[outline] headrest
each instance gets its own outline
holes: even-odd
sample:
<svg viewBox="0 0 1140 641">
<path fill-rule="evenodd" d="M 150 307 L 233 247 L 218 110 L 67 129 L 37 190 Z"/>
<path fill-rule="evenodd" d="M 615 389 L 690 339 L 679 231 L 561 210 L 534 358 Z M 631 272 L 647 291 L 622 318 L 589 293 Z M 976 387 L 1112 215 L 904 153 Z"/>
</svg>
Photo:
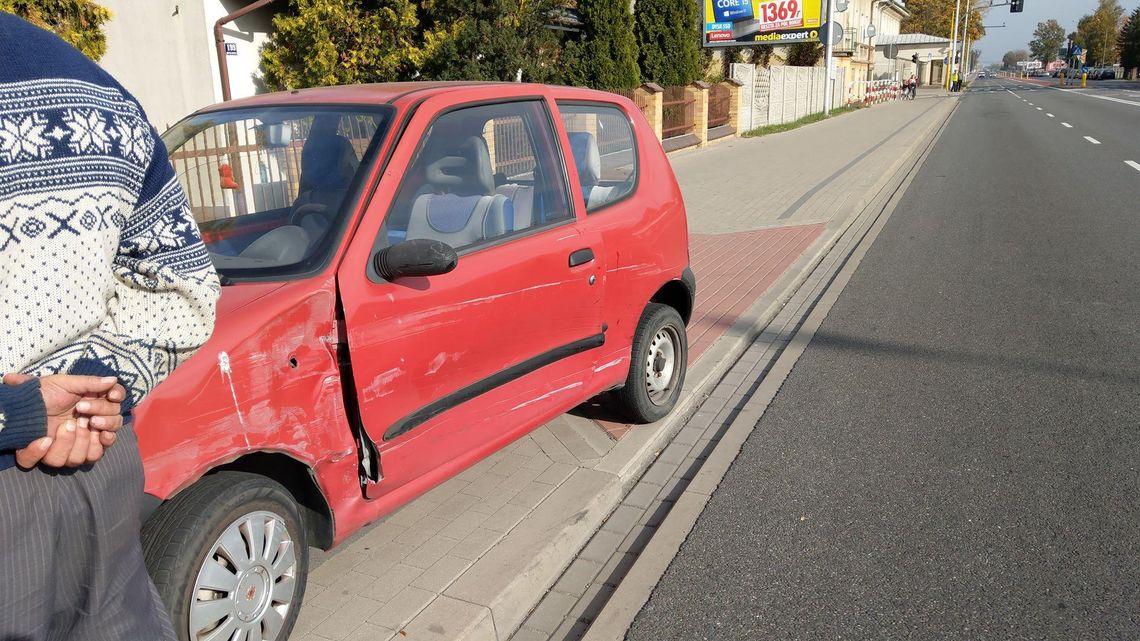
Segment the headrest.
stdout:
<svg viewBox="0 0 1140 641">
<path fill-rule="evenodd" d="M 471 136 L 449 154 L 430 162 L 425 169 L 426 179 L 429 184 L 447 193 L 459 196 L 486 196 L 495 194 L 495 187 L 489 151 L 486 143 L 481 136 Z"/>
<path fill-rule="evenodd" d="M 580 183 L 584 187 L 591 187 L 597 185 L 601 176 L 601 165 L 599 149 L 595 136 L 587 132 L 572 132 L 568 134 L 571 150 L 576 164 Z"/>
<path fill-rule="evenodd" d="M 352 145 L 345 137 L 335 133 L 311 136 L 304 145 L 301 156 L 301 175 L 299 183 L 300 191 L 324 189 L 347 189 L 355 173 L 359 163 Z"/>
</svg>

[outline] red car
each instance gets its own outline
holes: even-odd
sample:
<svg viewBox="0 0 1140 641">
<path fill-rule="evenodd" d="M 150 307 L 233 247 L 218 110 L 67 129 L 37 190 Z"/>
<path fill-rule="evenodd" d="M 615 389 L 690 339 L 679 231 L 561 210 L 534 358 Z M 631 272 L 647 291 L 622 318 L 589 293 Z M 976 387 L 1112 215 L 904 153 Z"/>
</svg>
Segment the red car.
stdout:
<svg viewBox="0 0 1140 641">
<path fill-rule="evenodd" d="M 672 170 L 652 129 L 632 102 L 614 94 L 581 89 L 518 84 L 408 83 L 314 89 L 259 96 L 202 109 L 163 136 L 224 286 L 215 334 L 205 347 L 139 406 L 135 421 L 147 470 L 147 492 L 156 507 L 142 531 L 148 564 L 182 639 L 287 639 L 304 594 L 309 545 L 327 548 L 557 415 L 603 392 L 631 421 L 648 422 L 663 418 L 675 404 L 686 374 L 686 328 L 696 283 L 689 268 L 685 210 Z"/>
</svg>

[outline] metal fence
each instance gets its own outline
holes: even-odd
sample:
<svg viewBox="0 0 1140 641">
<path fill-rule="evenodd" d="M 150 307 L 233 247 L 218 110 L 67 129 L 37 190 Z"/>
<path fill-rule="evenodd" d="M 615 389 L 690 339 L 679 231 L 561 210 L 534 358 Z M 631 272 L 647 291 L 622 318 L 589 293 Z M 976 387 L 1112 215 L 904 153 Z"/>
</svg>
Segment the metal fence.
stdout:
<svg viewBox="0 0 1140 641">
<path fill-rule="evenodd" d="M 662 129 L 662 138 L 667 139 L 692 133 L 695 125 L 695 99 L 691 97 L 685 86 L 670 86 L 664 88 L 663 100 Z"/>
<path fill-rule="evenodd" d="M 710 87 L 709 91 L 707 121 L 707 126 L 710 128 L 718 127 L 729 124 L 730 116 L 730 108 L 732 91 L 736 88 L 725 83 L 716 83 Z"/>
<path fill-rule="evenodd" d="M 493 138 L 495 171 L 505 174 L 508 178 L 527 174 L 533 171 L 536 163 L 530 137 L 523 119 L 518 116 L 495 118 Z"/>
<path fill-rule="evenodd" d="M 195 135 L 170 156 L 171 163 L 189 201 L 193 215 L 199 223 L 290 206 L 299 195 L 303 151 L 311 126 L 311 118 L 284 122 L 291 131 L 288 145 L 272 145 L 266 140 L 264 131 L 257 120 L 243 120 L 207 128 Z M 363 155 L 377 129 L 375 115 L 359 116 L 348 115 L 341 118 L 337 133 L 350 141 L 359 159 Z"/>
</svg>

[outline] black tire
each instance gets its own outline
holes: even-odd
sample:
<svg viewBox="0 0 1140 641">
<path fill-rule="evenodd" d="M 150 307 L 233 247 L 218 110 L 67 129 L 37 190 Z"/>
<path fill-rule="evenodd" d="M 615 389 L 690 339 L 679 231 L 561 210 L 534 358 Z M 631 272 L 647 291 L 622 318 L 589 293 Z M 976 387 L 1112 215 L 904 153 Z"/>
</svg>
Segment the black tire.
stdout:
<svg viewBox="0 0 1140 641">
<path fill-rule="evenodd" d="M 252 604 L 246 614 L 265 628 L 265 641 L 285 641 L 293 629 L 305 591 L 308 570 L 309 552 L 301 515 L 293 498 L 283 486 L 262 476 L 241 472 L 222 472 L 205 477 L 161 506 L 144 525 L 142 532 L 143 551 L 147 566 L 158 592 L 169 612 L 179 641 L 191 641 L 190 624 L 191 606 L 199 596 L 194 589 L 199 573 L 207 562 L 207 556 L 230 526 L 243 519 L 265 523 L 265 519 L 274 518 L 273 524 L 283 523 L 291 544 L 296 567 L 289 576 L 292 580 L 292 598 L 282 614 L 280 605 L 264 596 L 267 590 L 259 590 L 260 585 L 287 585 L 283 579 L 275 580 L 271 575 L 256 575 L 265 568 L 253 570 L 246 575 L 248 583 L 239 584 L 239 590 L 251 595 L 242 604 Z M 220 621 L 219 627 L 231 619 L 236 623 L 241 619 L 228 616 Z M 258 584 L 259 576 L 265 576 L 267 583 Z M 279 545 L 275 557 L 288 546 Z M 241 539 L 248 547 L 249 536 Z M 271 626 L 276 627 L 276 634 L 270 634 Z M 243 576 L 231 569 L 229 573 Z"/>
<path fill-rule="evenodd" d="M 651 423 L 664 418 L 674 407 L 683 387 L 687 366 L 688 346 L 684 321 L 676 310 L 670 306 L 652 303 L 645 309 L 639 322 L 632 345 L 630 366 L 625 385 L 614 393 L 615 407 L 635 423 Z M 654 346 L 654 342 L 662 333 L 666 334 L 674 351 L 674 366 L 671 370 L 668 384 L 658 393 L 652 393 L 649 377 L 650 351 Z M 661 362 L 656 362 L 653 366 L 654 371 L 661 371 Z"/>
</svg>

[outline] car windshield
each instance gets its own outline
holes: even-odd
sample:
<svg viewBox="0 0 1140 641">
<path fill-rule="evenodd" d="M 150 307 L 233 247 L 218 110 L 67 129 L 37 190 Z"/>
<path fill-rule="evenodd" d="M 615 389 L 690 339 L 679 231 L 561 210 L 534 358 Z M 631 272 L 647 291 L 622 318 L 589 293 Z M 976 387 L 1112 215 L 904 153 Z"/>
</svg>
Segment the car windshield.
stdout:
<svg viewBox="0 0 1140 641">
<path fill-rule="evenodd" d="M 385 107 L 354 107 L 276 106 L 205 113 L 190 117 L 166 132 L 163 139 L 215 267 L 226 281 L 239 278 L 267 279 L 282 278 L 308 273 L 323 266 L 334 249 L 362 177 L 387 129 L 391 111 Z"/>
</svg>

